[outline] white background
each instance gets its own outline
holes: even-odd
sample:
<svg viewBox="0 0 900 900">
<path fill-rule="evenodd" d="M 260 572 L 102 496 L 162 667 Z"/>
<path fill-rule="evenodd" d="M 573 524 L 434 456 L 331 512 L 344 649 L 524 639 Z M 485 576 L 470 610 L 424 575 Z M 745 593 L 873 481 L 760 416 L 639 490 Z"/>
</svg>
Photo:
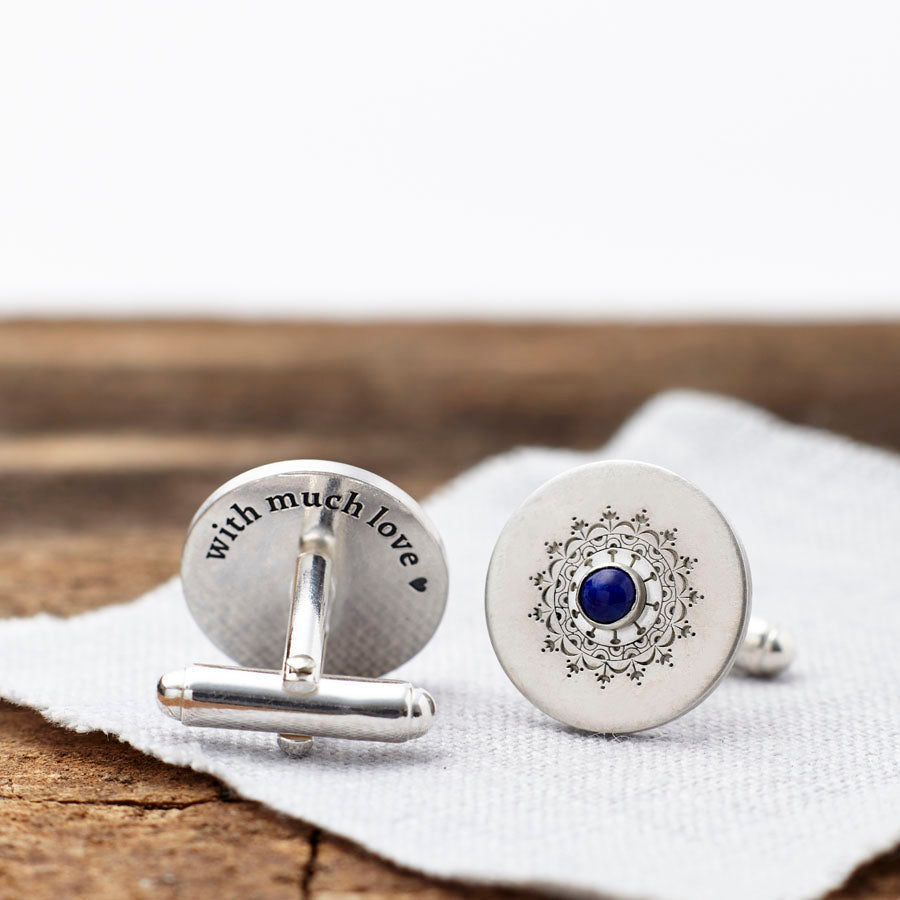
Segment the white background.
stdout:
<svg viewBox="0 0 900 900">
<path fill-rule="evenodd" d="M 893 2 L 529 2 L 221 2 L 0 2 L 0 312 L 358 315 L 875 316 L 900 313 L 900 4 Z"/>
</svg>

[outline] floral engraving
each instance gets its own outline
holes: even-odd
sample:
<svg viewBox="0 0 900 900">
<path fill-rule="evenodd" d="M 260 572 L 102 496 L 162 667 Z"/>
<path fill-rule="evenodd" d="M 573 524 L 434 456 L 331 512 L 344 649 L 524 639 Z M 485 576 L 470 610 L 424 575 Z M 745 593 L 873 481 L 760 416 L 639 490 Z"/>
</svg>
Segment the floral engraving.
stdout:
<svg viewBox="0 0 900 900">
<path fill-rule="evenodd" d="M 677 528 L 657 529 L 653 527 L 645 508 L 626 520 L 608 505 L 595 523 L 573 516 L 569 535 L 564 539 L 545 542 L 548 565 L 530 578 L 541 598 L 528 615 L 547 629 L 542 652 L 559 653 L 564 656 L 567 678 L 590 672 L 603 689 L 619 674 L 640 685 L 650 665 L 674 666 L 674 646 L 677 641 L 695 636 L 687 611 L 705 598 L 690 583 L 697 558 L 680 554 L 676 546 Z M 622 566 L 643 581 L 644 603 L 638 619 L 621 629 L 606 628 L 586 618 L 578 603 L 578 588 L 586 573 L 603 566 Z"/>
</svg>

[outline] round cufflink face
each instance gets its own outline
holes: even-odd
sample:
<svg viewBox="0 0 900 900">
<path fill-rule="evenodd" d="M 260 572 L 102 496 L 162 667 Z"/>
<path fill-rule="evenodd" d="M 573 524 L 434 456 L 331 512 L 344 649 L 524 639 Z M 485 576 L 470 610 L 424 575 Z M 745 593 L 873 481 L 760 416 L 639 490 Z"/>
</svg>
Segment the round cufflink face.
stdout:
<svg viewBox="0 0 900 900">
<path fill-rule="evenodd" d="M 746 633 L 750 607 L 750 573 L 740 542 L 719 510 L 697 487 L 666 469 L 634 461 L 606 461 L 575 468 L 549 481 L 529 497 L 504 527 L 493 553 L 486 584 L 486 614 L 491 641 L 504 670 L 519 690 L 544 713 L 577 728 L 600 733 L 628 733 L 664 724 L 699 704 L 729 671 Z"/>
<path fill-rule="evenodd" d="M 194 618 L 213 643 L 242 666 L 278 670 L 282 665 L 291 606 L 291 592 L 301 535 L 321 534 L 333 554 L 334 592 L 328 630 L 326 666 L 329 674 L 374 678 L 394 669 L 417 653 L 431 637 L 442 617 L 447 597 L 448 576 L 442 544 L 436 531 L 419 504 L 393 484 L 365 470 L 333 462 L 301 460 L 271 464 L 250 470 L 226 483 L 205 501 L 190 524 L 183 553 L 181 575 L 186 601 Z"/>
</svg>

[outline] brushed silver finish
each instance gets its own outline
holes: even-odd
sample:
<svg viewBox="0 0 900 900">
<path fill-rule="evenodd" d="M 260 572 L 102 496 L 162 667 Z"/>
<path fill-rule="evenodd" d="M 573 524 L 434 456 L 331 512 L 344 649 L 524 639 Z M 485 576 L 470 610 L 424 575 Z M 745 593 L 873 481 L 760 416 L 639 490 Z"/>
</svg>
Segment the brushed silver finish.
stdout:
<svg viewBox="0 0 900 900">
<path fill-rule="evenodd" d="M 443 547 L 433 526 L 416 502 L 394 485 L 366 471 L 343 464 L 302 459 L 263 466 L 232 479 L 207 498 L 190 524 L 182 557 L 182 582 L 189 609 L 204 632 L 241 667 L 194 665 L 163 675 L 157 686 L 160 709 L 184 725 L 275 732 L 280 749 L 297 759 L 311 752 L 314 736 L 394 742 L 406 741 L 423 735 L 434 721 L 435 705 L 430 694 L 405 682 L 372 677 L 399 666 L 422 648 L 438 625 L 446 602 L 448 579 Z"/>
<path fill-rule="evenodd" d="M 190 525 L 182 557 L 182 582 L 187 603 L 198 624 L 214 643 L 240 665 L 274 670 L 282 667 L 301 537 L 323 530 L 332 537 L 333 595 L 330 600 L 326 667 L 329 673 L 375 677 L 393 670 L 417 653 L 429 640 L 443 615 L 449 579 L 440 538 L 424 511 L 411 497 L 383 478 L 352 466 L 317 460 L 279 462 L 253 469 L 227 482 L 204 501 Z"/>
<path fill-rule="evenodd" d="M 721 512 L 701 490 L 680 476 L 656 466 L 634 461 L 604 461 L 575 468 L 547 482 L 529 497 L 506 524 L 496 544 L 486 581 L 486 615 L 491 640 L 501 665 L 517 688 L 537 707 L 558 720 L 584 730 L 607 733 L 628 733 L 658 726 L 685 713 L 707 697 L 732 667 L 747 631 L 752 589 L 749 568 L 741 543 Z M 639 618 L 618 631 L 594 627 L 577 608 L 578 579 L 599 565 L 617 565 L 622 561 L 643 579 L 648 594 Z"/>
</svg>

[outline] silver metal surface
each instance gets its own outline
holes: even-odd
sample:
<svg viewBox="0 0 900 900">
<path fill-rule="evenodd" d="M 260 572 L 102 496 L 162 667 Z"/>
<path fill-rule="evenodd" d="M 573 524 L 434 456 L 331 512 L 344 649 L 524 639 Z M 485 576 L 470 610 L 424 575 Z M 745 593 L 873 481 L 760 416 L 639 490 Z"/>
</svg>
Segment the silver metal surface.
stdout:
<svg viewBox="0 0 900 900">
<path fill-rule="evenodd" d="M 793 661 L 796 655 L 796 648 L 794 638 L 781 627 L 755 616 L 751 616 L 746 637 L 735 660 L 735 668 L 748 675 L 763 676 L 776 675 L 786 669 Z"/>
<path fill-rule="evenodd" d="M 188 606 L 201 628 L 218 647 L 243 666 L 281 670 L 289 629 L 291 645 L 285 675 L 290 682 L 295 663 L 297 683 L 315 683 L 315 671 L 322 667 L 320 630 L 328 629 L 326 672 L 371 677 L 391 671 L 417 653 L 430 638 L 444 613 L 448 576 L 440 538 L 419 504 L 390 482 L 356 467 L 313 459 L 277 463 L 253 469 L 227 482 L 203 503 L 189 527 L 182 559 L 182 581 Z M 320 577 L 312 560 L 304 562 L 300 542 L 325 533 L 333 582 L 329 619 L 311 606 L 312 596 L 302 578 Z M 289 628 L 292 608 L 297 628 Z M 323 545 L 312 551 L 323 554 Z"/>
<path fill-rule="evenodd" d="M 301 550 L 297 563 L 282 674 L 284 687 L 289 690 L 308 692 L 316 690 L 321 675 L 328 630 L 328 615 L 331 609 L 332 579 L 330 554 Z"/>
<path fill-rule="evenodd" d="M 405 682 L 343 675 L 377 676 L 404 663 L 428 641 L 444 613 L 448 583 L 444 552 L 438 535 L 420 507 L 400 489 L 369 472 L 346 465 L 314 460 L 281 462 L 251 470 L 226 483 L 205 501 L 190 524 L 182 558 L 182 582 L 187 603 L 198 624 L 214 643 L 244 667 L 194 665 L 162 676 L 156 693 L 162 710 L 185 725 L 276 732 L 280 749 L 298 759 L 311 751 L 314 736 L 397 742 L 424 735 L 434 719 L 434 701 L 428 693 Z"/>
<path fill-rule="evenodd" d="M 513 515 L 501 533 L 490 564 L 486 587 L 486 614 L 491 641 L 502 666 L 516 687 L 536 706 L 558 720 L 584 730 L 607 733 L 627 733 L 654 727 L 680 716 L 702 701 L 729 671 L 744 640 L 749 620 L 751 586 L 749 568 L 740 542 L 718 508 L 693 484 L 665 469 L 634 461 L 604 461 L 572 469 L 541 486 Z M 581 578 L 605 565 L 620 566 L 639 578 L 646 591 L 639 610 L 603 629 L 584 615 L 577 601 Z"/>
<path fill-rule="evenodd" d="M 313 748 L 314 743 L 311 736 L 297 735 L 279 734 L 277 738 L 277 745 L 285 755 L 295 758 L 302 758 L 308 755 Z"/>
<path fill-rule="evenodd" d="M 157 699 L 164 712 L 186 725 L 280 733 L 292 739 L 317 736 L 389 742 L 404 742 L 424 735 L 433 722 L 435 707 L 430 694 L 405 682 L 386 679 L 323 677 L 314 692 L 300 693 L 284 689 L 281 672 L 221 666 L 192 665 L 163 675 L 158 684 Z"/>
</svg>

